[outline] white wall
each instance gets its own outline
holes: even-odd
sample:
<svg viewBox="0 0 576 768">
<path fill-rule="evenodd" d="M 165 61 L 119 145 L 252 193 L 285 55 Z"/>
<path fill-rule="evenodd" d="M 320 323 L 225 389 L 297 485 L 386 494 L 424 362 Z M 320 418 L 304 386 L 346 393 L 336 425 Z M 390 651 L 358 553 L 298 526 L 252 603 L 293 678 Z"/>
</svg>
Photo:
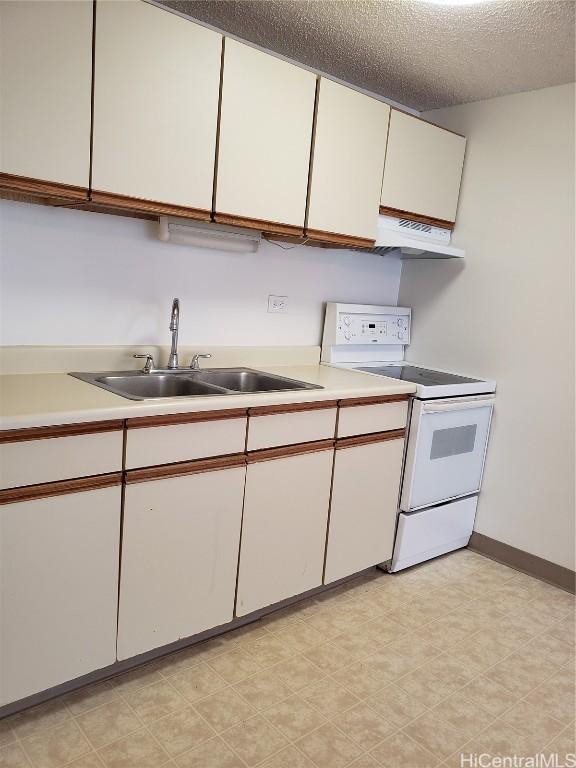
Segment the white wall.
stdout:
<svg viewBox="0 0 576 768">
<path fill-rule="evenodd" d="M 320 343 L 324 301 L 396 304 L 401 266 L 397 259 L 343 250 L 332 250 L 263 242 L 257 254 L 239 254 L 189 248 L 157 241 L 152 222 L 114 216 L 0 201 L 0 345 L 80 345 L 147 344 L 168 343 L 171 299 L 177 295 L 181 301 L 180 341 L 184 344 L 209 345 L 307 345 Z M 288 295 L 288 314 L 267 314 L 268 294 Z"/>
<path fill-rule="evenodd" d="M 408 356 L 452 369 L 497 379 L 497 404 L 476 524 L 478 532 L 573 570 L 574 560 L 574 86 L 566 85 L 430 112 L 427 117 L 469 137 L 455 242 L 468 250 L 464 265 L 450 262 L 404 263 L 399 303 L 414 307 L 413 343 Z"/>
</svg>

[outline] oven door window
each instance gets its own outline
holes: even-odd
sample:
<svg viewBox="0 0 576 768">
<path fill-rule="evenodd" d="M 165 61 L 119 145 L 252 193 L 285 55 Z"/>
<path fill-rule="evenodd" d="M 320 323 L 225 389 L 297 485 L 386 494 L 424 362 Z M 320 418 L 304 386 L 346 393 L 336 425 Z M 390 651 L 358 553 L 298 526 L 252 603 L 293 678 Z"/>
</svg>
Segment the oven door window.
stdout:
<svg viewBox="0 0 576 768">
<path fill-rule="evenodd" d="M 470 424 L 466 425 L 435 430 L 432 437 L 430 456 L 431 460 L 444 458 L 473 452 L 475 445 L 477 429 L 477 424 Z"/>
<path fill-rule="evenodd" d="M 469 409 L 460 403 L 453 411 L 449 407 L 439 412 L 425 410 L 435 406 L 419 403 L 413 409 L 410 427 L 409 442 L 401 499 L 401 507 L 405 512 L 477 492 L 480 487 L 492 410 L 492 405 L 476 405 L 471 401 Z"/>
</svg>

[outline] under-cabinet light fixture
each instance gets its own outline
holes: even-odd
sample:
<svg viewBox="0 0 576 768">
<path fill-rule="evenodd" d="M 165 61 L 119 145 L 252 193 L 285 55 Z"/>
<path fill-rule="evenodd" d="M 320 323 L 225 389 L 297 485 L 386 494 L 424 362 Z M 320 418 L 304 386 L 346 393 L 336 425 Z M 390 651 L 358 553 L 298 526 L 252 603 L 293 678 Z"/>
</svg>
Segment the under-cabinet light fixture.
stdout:
<svg viewBox="0 0 576 768">
<path fill-rule="evenodd" d="M 188 246 L 234 252 L 241 252 L 245 253 L 257 251 L 261 240 L 261 232 L 248 231 L 233 227 L 164 216 L 160 216 L 158 226 L 158 238 L 163 241 Z"/>
</svg>

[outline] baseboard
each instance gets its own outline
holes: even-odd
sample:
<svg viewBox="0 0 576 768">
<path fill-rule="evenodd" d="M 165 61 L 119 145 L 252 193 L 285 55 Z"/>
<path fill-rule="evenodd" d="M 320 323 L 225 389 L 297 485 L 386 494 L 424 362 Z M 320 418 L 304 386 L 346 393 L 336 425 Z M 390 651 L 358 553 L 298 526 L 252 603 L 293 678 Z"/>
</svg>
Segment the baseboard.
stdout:
<svg viewBox="0 0 576 768">
<path fill-rule="evenodd" d="M 472 550 L 513 568 L 572 593 L 576 593 L 576 573 L 569 569 L 542 558 L 476 532 L 472 532 L 468 547 Z"/>
</svg>

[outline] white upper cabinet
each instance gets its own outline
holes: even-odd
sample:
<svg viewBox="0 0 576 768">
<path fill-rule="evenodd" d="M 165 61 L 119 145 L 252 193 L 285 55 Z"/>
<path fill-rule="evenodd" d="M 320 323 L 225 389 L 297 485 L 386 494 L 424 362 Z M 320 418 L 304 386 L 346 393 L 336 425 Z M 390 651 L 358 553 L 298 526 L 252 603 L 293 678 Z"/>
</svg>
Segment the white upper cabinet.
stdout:
<svg viewBox="0 0 576 768">
<path fill-rule="evenodd" d="M 77 0 L 73 2 L 14 2 L 9 0 L 0 3 L 0 172 L 61 184 L 87 188 L 89 182 L 92 58 L 92 0 Z"/>
<path fill-rule="evenodd" d="M 390 109 L 387 104 L 321 77 L 320 82 L 312 165 L 309 207 L 307 225 L 311 239 L 336 239 L 322 236 L 324 232 L 347 236 L 353 242 L 354 237 L 371 241 L 375 237 L 386 145 L 386 138 Z"/>
<path fill-rule="evenodd" d="M 381 199 L 381 206 L 392 210 L 392 216 L 396 212 L 420 215 L 451 223 L 455 221 L 466 143 L 464 137 L 397 110 L 392 110 L 391 114 Z"/>
<path fill-rule="evenodd" d="M 139 0 L 98 0 L 96 10 L 94 124 L 92 181 L 95 201 L 101 201 L 97 192 L 111 193 L 209 212 L 211 208 L 216 138 L 222 39 L 217 33 Z"/>
<path fill-rule="evenodd" d="M 227 38 L 225 42 L 216 194 L 216 220 L 228 221 L 231 216 L 287 225 L 303 230 L 305 213 L 316 84 L 316 76 L 310 72 L 238 42 Z"/>
</svg>

